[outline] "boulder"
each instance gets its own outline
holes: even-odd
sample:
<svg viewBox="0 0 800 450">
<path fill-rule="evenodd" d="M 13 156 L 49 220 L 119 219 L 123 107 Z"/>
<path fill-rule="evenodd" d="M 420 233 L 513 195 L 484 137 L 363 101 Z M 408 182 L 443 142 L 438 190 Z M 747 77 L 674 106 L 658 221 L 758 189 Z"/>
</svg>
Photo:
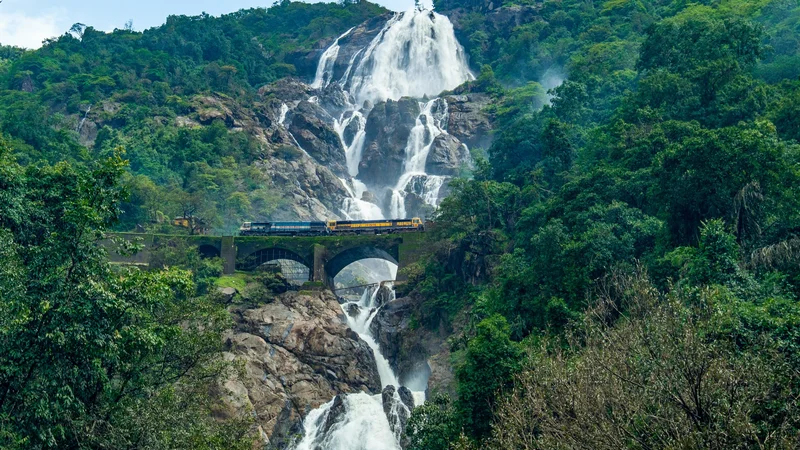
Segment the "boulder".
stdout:
<svg viewBox="0 0 800 450">
<path fill-rule="evenodd" d="M 365 144 L 359 169 L 359 179 L 371 186 L 382 187 L 393 186 L 402 170 L 405 159 L 405 148 L 411 131 L 415 124 L 420 112 L 419 104 L 415 99 L 404 98 L 397 101 L 390 100 L 375 105 L 367 117 Z"/>
<path fill-rule="evenodd" d="M 463 169 L 471 169 L 473 166 L 472 158 L 467 147 L 463 144 L 454 136 L 450 134 L 441 134 L 435 138 L 431 146 L 426 163 L 426 172 L 432 175 L 453 176 L 458 176 Z"/>
<path fill-rule="evenodd" d="M 222 298 L 225 303 L 230 303 L 234 300 L 233 299 L 237 293 L 236 289 L 231 287 L 228 287 L 224 288 L 218 288 L 218 292 L 221 294 Z"/>
<path fill-rule="evenodd" d="M 328 168 L 339 177 L 349 176 L 345 165 L 346 159 L 345 152 L 338 135 L 331 127 L 320 119 L 319 106 L 303 100 L 293 111 L 293 115 L 288 128 L 301 148 L 311 156 L 318 163 Z"/>
</svg>

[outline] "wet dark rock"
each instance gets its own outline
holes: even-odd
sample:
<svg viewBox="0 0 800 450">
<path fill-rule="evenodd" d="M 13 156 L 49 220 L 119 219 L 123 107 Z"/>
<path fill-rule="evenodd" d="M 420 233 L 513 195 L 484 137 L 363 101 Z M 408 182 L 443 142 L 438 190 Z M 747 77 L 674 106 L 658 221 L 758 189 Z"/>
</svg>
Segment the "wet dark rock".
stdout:
<svg viewBox="0 0 800 450">
<path fill-rule="evenodd" d="M 338 116 L 345 110 L 348 105 L 348 100 L 347 95 L 338 84 L 334 83 L 319 90 L 317 95 L 320 106 L 333 115 Z"/>
<path fill-rule="evenodd" d="M 492 126 L 490 118 L 485 112 L 485 108 L 490 104 L 491 99 L 487 94 L 477 93 L 446 96 L 449 113 L 446 128 L 448 133 L 466 145 L 471 149 L 476 148 L 488 149 L 492 142 Z"/>
<path fill-rule="evenodd" d="M 415 407 L 415 403 L 414 399 L 413 394 L 407 387 L 402 386 L 398 389 L 398 393 L 401 400 L 409 409 L 413 409 Z"/>
<path fill-rule="evenodd" d="M 362 195 L 362 200 L 368 202 L 375 204 L 377 204 L 378 200 L 376 196 L 371 192 L 369 191 L 365 191 Z"/>
<path fill-rule="evenodd" d="M 394 293 L 393 288 L 384 285 L 379 287 L 376 297 L 377 308 L 378 307 L 382 306 L 388 303 L 394 299 Z"/>
<path fill-rule="evenodd" d="M 323 434 L 327 434 L 335 424 L 339 422 L 346 413 L 346 407 L 342 395 L 337 395 L 334 399 L 333 403 L 331 407 L 328 411 L 325 418 L 325 422 L 322 428 Z"/>
<path fill-rule="evenodd" d="M 389 385 L 383 389 L 382 394 L 382 402 L 384 410 L 388 417 L 390 413 L 391 408 L 394 401 L 394 395 L 396 391 L 396 387 Z"/>
<path fill-rule="evenodd" d="M 404 98 L 398 101 L 389 101 L 376 104 L 367 118 L 365 144 L 359 169 L 359 179 L 372 186 L 392 186 L 403 169 L 405 158 L 405 148 L 411 131 L 420 112 L 419 104 L 415 99 Z"/>
<path fill-rule="evenodd" d="M 405 297 L 388 303 L 381 308 L 371 323 L 370 328 L 383 354 L 387 359 L 395 370 L 399 372 L 399 363 L 401 355 L 408 356 L 404 351 L 403 344 L 403 339 L 411 330 L 411 318 L 414 312 L 414 303 L 411 298 Z"/>
<path fill-rule="evenodd" d="M 346 309 L 348 316 L 356 318 L 360 313 L 361 309 L 359 305 L 355 303 L 350 303 L 352 304 L 347 305 Z"/>
<path fill-rule="evenodd" d="M 348 125 L 345 129 L 343 135 L 344 141 L 347 146 L 351 145 L 357 134 L 359 130 L 360 126 L 359 121 L 353 119 Z"/>
<path fill-rule="evenodd" d="M 459 175 L 462 170 L 470 170 L 473 166 L 472 159 L 468 149 L 454 136 L 450 134 L 441 134 L 434 139 L 427 159 L 426 166 L 427 173 L 432 175 L 455 176 Z"/>
<path fill-rule="evenodd" d="M 390 385 L 384 388 L 381 394 L 383 409 L 391 428 L 395 436 L 403 436 L 409 418 L 414 405 L 413 397 L 410 391 L 404 387 L 396 388 Z M 401 447 L 405 447 L 404 442 L 401 442 Z"/>
<path fill-rule="evenodd" d="M 289 126 L 289 130 L 302 148 L 318 162 L 331 170 L 335 174 L 342 177 L 347 176 L 347 170 L 344 164 L 346 157 L 337 133 L 319 117 L 319 107 L 303 100 L 293 111 L 293 116 Z"/>
</svg>

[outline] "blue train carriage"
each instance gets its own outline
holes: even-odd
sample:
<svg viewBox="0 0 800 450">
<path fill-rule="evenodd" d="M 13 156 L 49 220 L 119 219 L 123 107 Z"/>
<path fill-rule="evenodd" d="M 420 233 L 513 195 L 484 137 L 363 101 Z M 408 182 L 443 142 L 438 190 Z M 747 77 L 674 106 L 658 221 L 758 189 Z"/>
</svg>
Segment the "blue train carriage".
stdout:
<svg viewBox="0 0 800 450">
<path fill-rule="evenodd" d="M 326 226 L 325 222 L 266 222 L 262 223 L 256 222 L 245 222 L 240 228 L 240 236 L 312 236 L 329 234 Z"/>
<path fill-rule="evenodd" d="M 389 234 L 399 232 L 424 231 L 424 222 L 419 218 L 413 218 L 411 219 L 377 220 L 347 221 L 328 221 L 327 228 L 331 234 L 381 234 L 385 233 Z"/>
</svg>

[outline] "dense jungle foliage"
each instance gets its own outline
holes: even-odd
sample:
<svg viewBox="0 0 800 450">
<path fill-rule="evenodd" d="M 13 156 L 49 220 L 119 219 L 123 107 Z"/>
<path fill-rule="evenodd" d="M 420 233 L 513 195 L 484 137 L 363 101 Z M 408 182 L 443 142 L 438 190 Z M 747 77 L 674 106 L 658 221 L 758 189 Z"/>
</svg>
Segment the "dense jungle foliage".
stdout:
<svg viewBox="0 0 800 450">
<path fill-rule="evenodd" d="M 452 17 L 478 78 L 464 88 L 493 95 L 494 142 L 470 180 L 457 180 L 437 216 L 435 257 L 410 271 L 412 293 L 423 299 L 415 319 L 420 326 L 453 334 L 454 393 L 441 392 L 412 414 L 407 431 L 410 449 L 552 449 L 799 448 L 800 440 L 800 5 L 797 0 L 639 1 L 436 0 L 438 10 Z M 192 313 L 214 315 L 214 305 L 189 291 L 193 280 L 202 290 L 212 269 L 195 260 L 194 276 L 172 270 L 121 277 L 103 266 L 77 229 L 91 234 L 110 225 L 125 228 L 191 210 L 222 231 L 244 218 L 267 216 L 277 201 L 251 164 L 261 156 L 249 138 L 230 134 L 222 123 L 192 130 L 170 125 L 186 106 L 212 92 L 250 108 L 259 85 L 290 74 L 310 76 L 299 55 L 384 9 L 371 4 L 309 5 L 285 1 L 270 9 L 245 11 L 222 17 L 171 17 L 163 27 L 140 33 L 122 29 L 108 35 L 81 25 L 35 52 L 0 48 L 0 127 L 11 143 L 0 167 L 0 228 L 3 294 L 0 313 L 0 444 L 61 448 L 89 428 L 99 444 L 111 439 L 133 439 L 138 426 L 172 429 L 144 398 L 162 399 L 170 410 L 193 415 L 191 431 L 175 427 L 164 439 L 190 436 L 200 449 L 237 437 L 239 423 L 223 427 L 202 421 L 204 409 L 180 409 L 198 374 L 176 387 L 153 378 L 152 358 L 164 350 L 180 355 L 195 344 L 202 359 L 215 351 L 201 330 L 163 329 L 156 323 L 178 321 L 170 307 L 176 298 L 205 305 Z M 99 130 L 91 151 L 80 143 L 80 122 L 90 104 L 103 103 L 111 124 Z M 106 315 L 116 312 L 135 323 L 131 337 L 118 338 Z M 525 10 L 533 18 L 513 27 L 496 27 L 497 14 Z M 141 397 L 119 381 L 143 372 L 130 380 L 157 396 Z M 110 179 L 122 178 L 133 194 L 125 201 Z M 132 350 L 142 356 L 133 367 L 115 367 Z M 51 374 L 42 368 L 64 356 L 71 364 Z M 131 169 L 123 170 L 114 150 L 124 144 Z M 128 296 L 133 286 L 152 286 L 145 300 Z M 57 330 L 38 337 L 30 333 L 29 323 Z M 91 202 L 107 202 L 99 216 L 86 213 Z M 119 423 L 127 410 L 146 423 Z M 34 415 L 19 426 L 13 419 L 23 409 Z M 80 317 L 97 300 L 108 306 Z M 32 408 L 56 399 L 55 410 Z M 82 328 L 57 329 L 58 323 L 79 323 Z M 93 355 L 74 354 L 89 342 Z M 100 198 L 87 195 L 100 182 Z M 58 251 L 66 260 L 45 258 Z M 79 273 L 94 283 L 77 283 Z M 88 292 L 75 304 L 75 292 Z"/>
<path fill-rule="evenodd" d="M 215 420 L 210 385 L 236 368 L 221 361 L 222 331 L 230 327 L 230 318 L 224 307 L 196 290 L 197 273 L 174 268 L 158 270 L 114 269 L 96 243 L 120 215 L 119 205 L 127 194 L 121 182 L 127 163 L 116 154 L 85 166 L 64 162 L 53 165 L 19 165 L 6 142 L 0 139 L 0 449 L 91 449 L 116 448 L 165 449 L 251 449 L 249 417 L 224 422 Z"/>
<path fill-rule="evenodd" d="M 464 335 L 452 342 L 457 383 L 454 399 L 442 394 L 414 412 L 408 431 L 411 449 L 484 448 L 510 449 L 795 448 L 800 444 L 800 302 L 800 143 L 800 5 L 795 1 L 642 2 L 632 1 L 502 2 L 512 8 L 536 7 L 538 19 L 511 29 L 497 30 L 486 2 L 438 1 L 436 6 L 459 18 L 459 35 L 475 64 L 485 64 L 471 89 L 489 92 L 497 98 L 493 109 L 498 127 L 493 144 L 472 179 L 459 181 L 438 213 L 439 256 L 413 275 L 424 300 L 419 322 L 428 327 L 453 329 Z M 529 104 L 554 76 L 566 79 L 538 107 Z"/>
</svg>

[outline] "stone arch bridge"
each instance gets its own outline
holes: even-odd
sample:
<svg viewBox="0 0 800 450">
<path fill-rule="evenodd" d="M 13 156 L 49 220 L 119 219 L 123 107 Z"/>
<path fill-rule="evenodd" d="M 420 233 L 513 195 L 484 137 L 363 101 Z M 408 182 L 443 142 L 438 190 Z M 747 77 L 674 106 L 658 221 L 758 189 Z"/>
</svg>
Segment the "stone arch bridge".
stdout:
<svg viewBox="0 0 800 450">
<path fill-rule="evenodd" d="M 293 260 L 309 268 L 309 281 L 322 283 L 333 288 L 333 280 L 338 273 L 353 262 L 371 258 L 383 259 L 398 265 L 398 272 L 418 260 L 425 250 L 426 233 L 410 233 L 375 235 L 308 237 L 212 236 L 163 235 L 151 234 L 119 233 L 115 235 L 142 244 L 144 248 L 135 255 L 127 256 L 116 253 L 110 240 L 104 241 L 112 262 L 145 265 L 149 264 L 152 250 L 162 246 L 176 245 L 181 243 L 197 247 L 201 255 L 207 257 L 222 257 L 224 264 L 224 274 L 231 274 L 237 271 L 252 271 L 262 264 L 281 259 Z"/>
</svg>

